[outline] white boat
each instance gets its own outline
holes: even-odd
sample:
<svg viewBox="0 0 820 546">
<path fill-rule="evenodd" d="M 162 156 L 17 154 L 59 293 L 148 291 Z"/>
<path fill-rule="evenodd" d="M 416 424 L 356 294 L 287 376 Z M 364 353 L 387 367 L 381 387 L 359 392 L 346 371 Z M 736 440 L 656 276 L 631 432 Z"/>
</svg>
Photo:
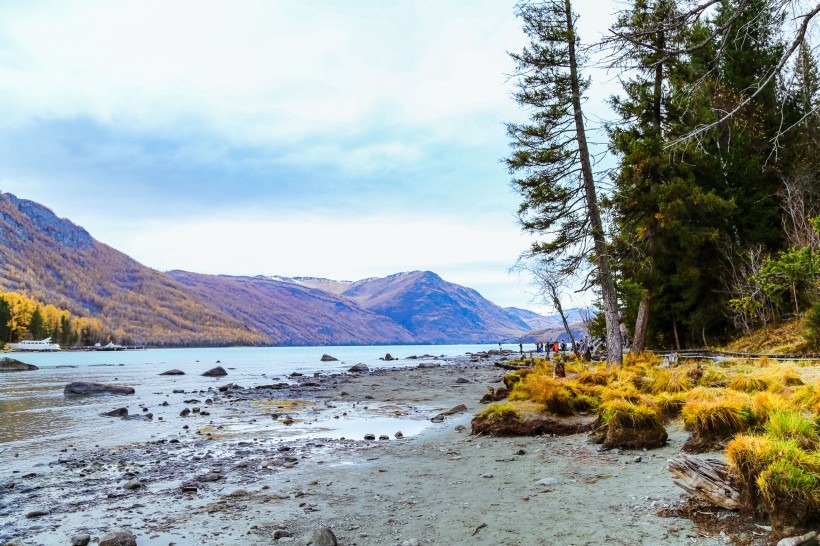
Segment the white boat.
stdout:
<svg viewBox="0 0 820 546">
<path fill-rule="evenodd" d="M 52 342 L 51 336 L 43 340 L 26 340 L 15 343 L 10 343 L 6 344 L 7 348 L 13 351 L 57 351 L 61 350 L 60 345 Z"/>
</svg>

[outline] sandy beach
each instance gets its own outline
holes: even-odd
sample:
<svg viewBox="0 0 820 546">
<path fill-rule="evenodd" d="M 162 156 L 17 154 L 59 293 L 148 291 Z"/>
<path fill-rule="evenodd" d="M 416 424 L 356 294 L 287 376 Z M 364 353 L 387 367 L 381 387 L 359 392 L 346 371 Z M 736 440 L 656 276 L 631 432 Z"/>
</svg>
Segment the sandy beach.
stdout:
<svg viewBox="0 0 820 546">
<path fill-rule="evenodd" d="M 485 544 L 525 545 L 750 544 L 754 536 L 732 534 L 734 514 L 707 507 L 698 510 L 721 525 L 698 527 L 689 519 L 675 516 L 686 511 L 688 496 L 674 484 L 665 461 L 678 453 L 687 436 L 676 423 L 669 426 L 669 445 L 652 451 L 600 451 L 582 435 L 560 437 L 492 438 L 470 434 L 470 419 L 485 406 L 478 402 L 489 386 L 499 387 L 504 371 L 493 365 L 494 357 L 477 360 L 467 357 L 442 363 L 428 362 L 419 367 L 297 378 L 291 387 L 251 385 L 199 393 L 175 393 L 169 403 L 181 430 L 178 436 L 104 449 L 78 444 L 54 454 L 53 462 L 31 469 L 24 466 L 25 453 L 4 452 L 0 480 L 0 544 L 65 545 L 87 534 L 93 544 L 102 533 L 121 527 L 135 534 L 139 545 L 223 545 L 302 544 L 316 530 L 329 528 L 343 545 Z M 346 420 L 354 420 L 362 433 L 344 438 L 299 437 L 294 439 L 247 434 L 225 425 L 238 415 L 245 422 L 264 422 L 283 429 L 287 420 L 319 429 Z M 417 435 L 395 438 L 402 425 L 413 422 L 423 428 Z M 462 404 L 467 409 L 431 422 L 432 418 Z M 175 415 L 187 407 L 199 410 L 183 418 Z M 369 431 L 376 440 L 363 439 Z M 189 403 L 194 394 L 201 403 Z"/>
</svg>

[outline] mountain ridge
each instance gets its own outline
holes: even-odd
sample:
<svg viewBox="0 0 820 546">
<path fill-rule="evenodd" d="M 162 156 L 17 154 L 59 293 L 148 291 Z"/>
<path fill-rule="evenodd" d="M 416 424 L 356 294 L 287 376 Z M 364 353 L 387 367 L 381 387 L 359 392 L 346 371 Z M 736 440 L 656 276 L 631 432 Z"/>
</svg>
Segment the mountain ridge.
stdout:
<svg viewBox="0 0 820 546">
<path fill-rule="evenodd" d="M 94 239 L 86 230 L 40 204 L 0 192 L 0 291 L 25 293 L 78 315 L 101 320 L 118 339 L 126 338 L 140 344 L 181 345 L 245 344 L 250 345 L 288 344 L 293 345 L 443 343 L 493 343 L 520 338 L 546 317 L 524 310 L 514 314 L 485 299 L 474 289 L 451 283 L 430 271 L 412 271 L 354 281 L 341 281 L 312 277 L 206 275 L 178 270 L 163 273 L 143 265 L 123 253 Z"/>
</svg>

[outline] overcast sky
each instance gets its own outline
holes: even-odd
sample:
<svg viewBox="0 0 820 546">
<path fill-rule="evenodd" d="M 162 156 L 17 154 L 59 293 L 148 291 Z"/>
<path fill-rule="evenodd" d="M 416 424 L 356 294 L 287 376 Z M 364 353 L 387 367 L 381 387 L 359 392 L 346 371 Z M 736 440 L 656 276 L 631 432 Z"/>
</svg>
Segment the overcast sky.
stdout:
<svg viewBox="0 0 820 546">
<path fill-rule="evenodd" d="M 500 161 L 509 151 L 503 123 L 524 118 L 510 97 L 512 63 L 506 52 L 520 50 L 525 41 L 509 0 L 363 1 L 108 1 L 0 2 L 0 189 L 43 204 L 89 230 L 95 238 L 158 270 L 181 269 L 211 274 L 309 276 L 353 280 L 411 270 L 433 270 L 449 281 L 471 286 L 499 305 L 550 310 L 530 302 L 529 286 L 507 271 L 529 243 L 514 219 L 519 200 Z M 615 6 L 608 0 L 576 1 L 585 38 L 604 33 Z M 616 87 L 596 74 L 589 105 L 592 116 L 604 115 L 603 101 Z"/>
</svg>

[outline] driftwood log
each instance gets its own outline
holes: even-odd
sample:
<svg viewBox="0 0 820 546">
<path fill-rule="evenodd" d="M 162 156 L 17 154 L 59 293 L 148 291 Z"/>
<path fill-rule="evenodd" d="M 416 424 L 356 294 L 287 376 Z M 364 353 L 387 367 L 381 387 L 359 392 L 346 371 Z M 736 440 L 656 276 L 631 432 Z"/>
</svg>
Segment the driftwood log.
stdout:
<svg viewBox="0 0 820 546">
<path fill-rule="evenodd" d="M 668 460 L 668 470 L 683 482 L 675 481 L 674 483 L 689 493 L 718 506 L 731 510 L 740 509 L 740 494 L 728 471 L 728 465 L 722 461 L 701 459 L 683 455 Z"/>
</svg>

